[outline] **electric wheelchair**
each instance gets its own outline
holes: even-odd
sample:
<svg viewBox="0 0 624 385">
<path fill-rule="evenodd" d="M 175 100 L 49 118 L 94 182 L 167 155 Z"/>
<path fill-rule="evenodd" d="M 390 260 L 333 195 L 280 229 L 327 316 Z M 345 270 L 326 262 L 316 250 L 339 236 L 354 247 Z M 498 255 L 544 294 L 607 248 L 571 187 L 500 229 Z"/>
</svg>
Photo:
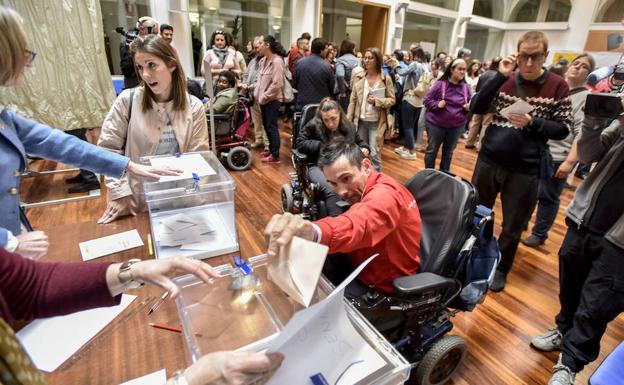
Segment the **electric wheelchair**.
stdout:
<svg viewBox="0 0 624 385">
<path fill-rule="evenodd" d="M 426 169 L 417 173 L 406 185 L 417 201 L 422 223 L 422 233 L 420 253 L 421 269 L 416 275 L 396 278 L 393 283 L 396 292 L 391 296 L 380 294 L 372 288 L 362 296 L 349 299 L 354 305 L 413 365 L 414 384 L 425 385 L 442 385 L 453 375 L 467 354 L 467 345 L 462 337 L 455 335 L 445 335 L 454 327 L 450 319 L 460 311 L 471 310 L 483 300 L 492 281 L 500 256 L 495 238 L 491 235 L 493 223 L 493 212 L 477 205 L 476 191 L 469 182 L 438 170 Z M 473 248 L 484 242 L 493 242 L 495 254 L 488 259 L 471 260 Z M 467 276 L 474 270 L 480 270 L 482 275 L 472 274 L 473 283 L 467 284 Z M 483 215 L 475 215 L 481 209 L 485 211 Z M 482 234 L 490 234 L 488 239 Z"/>
<path fill-rule="evenodd" d="M 246 138 L 251 125 L 251 117 L 247 99 L 239 95 L 238 100 L 234 107 L 234 111 L 230 114 L 214 114 L 216 143 L 217 155 L 229 168 L 236 171 L 240 171 L 248 169 L 251 165 L 252 159 L 249 142 Z M 206 109 L 206 118 L 210 123 L 210 116 L 209 109 Z"/>
</svg>

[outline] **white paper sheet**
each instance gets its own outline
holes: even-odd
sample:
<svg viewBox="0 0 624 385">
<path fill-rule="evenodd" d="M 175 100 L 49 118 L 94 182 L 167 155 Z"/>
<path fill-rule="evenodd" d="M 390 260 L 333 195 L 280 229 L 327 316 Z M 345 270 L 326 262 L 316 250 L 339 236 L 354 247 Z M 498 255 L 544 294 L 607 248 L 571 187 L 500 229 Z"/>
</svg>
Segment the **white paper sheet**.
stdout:
<svg viewBox="0 0 624 385">
<path fill-rule="evenodd" d="M 508 119 L 510 114 L 520 114 L 518 115 L 526 114 L 530 112 L 534 109 L 531 105 L 524 100 L 520 99 L 513 104 L 501 110 L 501 115 Z"/>
<path fill-rule="evenodd" d="M 269 259 L 268 270 L 268 277 L 273 281 L 294 300 L 306 307 L 308 306 L 316 290 L 317 285 L 328 250 L 327 246 L 306 240 L 298 237 L 294 237 L 290 244 L 282 249 L 279 255 L 273 258 Z"/>
<path fill-rule="evenodd" d="M 174 176 L 162 176 L 159 181 L 170 181 L 186 179 L 193 179 L 192 173 L 196 173 L 199 177 L 217 174 L 207 161 L 199 154 L 183 154 L 178 157 L 175 156 L 161 157 L 150 159 L 151 165 L 155 167 L 179 169 L 183 171 L 182 175 Z"/>
<path fill-rule="evenodd" d="M 353 280 L 376 255 L 364 262 L 338 287 L 324 300 L 296 313 L 281 332 L 269 345 L 269 351 L 279 351 L 285 355 L 285 361 L 269 381 L 267 385 L 296 384 L 310 384 L 309 378 L 320 372 L 330 384 L 335 384 L 340 377 L 339 385 L 350 385 L 356 383 L 368 375 L 386 365 L 384 360 L 363 338 L 354 328 L 346 312 L 343 296 L 346 285 Z"/>
<path fill-rule="evenodd" d="M 136 296 L 123 294 L 120 304 L 116 306 L 92 309 L 79 312 L 68 315 L 35 320 L 17 333 L 17 337 L 37 368 L 43 371 L 52 372 L 76 352 L 131 304 Z"/>
<path fill-rule="evenodd" d="M 136 229 L 128 231 L 92 240 L 79 243 L 79 246 L 83 260 L 86 261 L 133 248 L 143 246 L 144 244 L 137 230 Z"/>
<path fill-rule="evenodd" d="M 158 371 L 126 382 L 119 385 L 163 385 L 167 382 L 166 372 L 165 368 Z"/>
<path fill-rule="evenodd" d="M 214 237 L 215 228 L 212 224 L 211 220 L 205 215 L 193 215 L 191 216 L 179 213 L 174 215 L 162 218 L 159 222 L 157 240 L 161 246 L 166 246 L 171 247 L 211 241 Z"/>
</svg>

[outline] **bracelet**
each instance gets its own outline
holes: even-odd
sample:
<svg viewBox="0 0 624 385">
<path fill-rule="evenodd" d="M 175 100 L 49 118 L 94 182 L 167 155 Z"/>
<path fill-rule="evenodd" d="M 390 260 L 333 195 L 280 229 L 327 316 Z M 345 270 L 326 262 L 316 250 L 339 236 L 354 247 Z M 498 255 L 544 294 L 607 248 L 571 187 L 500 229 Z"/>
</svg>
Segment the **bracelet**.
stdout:
<svg viewBox="0 0 624 385">
<path fill-rule="evenodd" d="M 185 375 L 184 374 L 184 370 L 179 370 L 174 373 L 172 378 L 173 380 L 173 385 L 189 385 Z"/>
</svg>

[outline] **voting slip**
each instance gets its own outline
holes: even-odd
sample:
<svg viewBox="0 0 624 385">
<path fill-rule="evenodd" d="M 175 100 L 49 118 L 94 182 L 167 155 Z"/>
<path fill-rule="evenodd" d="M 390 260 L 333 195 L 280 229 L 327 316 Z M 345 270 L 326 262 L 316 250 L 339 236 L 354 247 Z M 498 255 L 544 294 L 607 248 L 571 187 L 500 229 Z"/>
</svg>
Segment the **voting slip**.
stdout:
<svg viewBox="0 0 624 385">
<path fill-rule="evenodd" d="M 161 246 L 170 246 L 170 247 L 190 244 L 207 241 L 210 234 L 214 232 L 214 228 L 208 219 L 204 217 L 191 217 L 182 213 L 164 218 L 160 221 L 158 236 L 158 241 Z"/>
<path fill-rule="evenodd" d="M 370 89 L 369 94 L 374 97 L 377 98 L 385 98 L 386 94 L 385 96 L 386 89 L 384 88 L 372 88 L 374 89 Z"/>
<path fill-rule="evenodd" d="M 520 99 L 513 104 L 501 110 L 499 113 L 507 119 L 509 119 L 509 114 L 516 114 L 521 115 L 526 114 L 530 112 L 535 108 L 524 100 Z"/>
<path fill-rule="evenodd" d="M 213 175 L 217 174 L 214 170 L 201 154 L 193 153 L 195 154 L 183 154 L 179 156 L 172 156 L 151 158 L 150 162 L 152 166 L 162 168 L 171 168 L 181 170 L 183 173 L 177 176 L 163 176 L 158 180 L 161 182 L 188 179 L 193 179 L 193 173 L 197 174 L 199 177 Z"/>
<path fill-rule="evenodd" d="M 327 246 L 306 240 L 295 236 L 290 243 L 280 251 L 279 255 L 269 259 L 268 270 L 268 278 L 274 282 L 287 294 L 294 300 L 306 307 L 308 307 L 313 296 L 316 290 L 317 285 L 328 250 Z"/>
<path fill-rule="evenodd" d="M 313 376 L 322 376 L 323 380 L 330 384 L 345 385 L 355 384 L 386 365 L 386 362 L 355 329 L 347 314 L 344 299 L 344 291 L 346 287 L 376 255 L 364 262 L 339 286 L 323 300 L 305 309 L 298 311 L 275 339 L 269 343 L 268 351 L 276 351 L 284 354 L 285 360 L 267 384 L 272 385 L 295 384 L 308 384 Z"/>
<path fill-rule="evenodd" d="M 92 240 L 79 243 L 79 247 L 82 255 L 83 261 L 87 261 L 107 255 L 133 248 L 143 246 L 144 244 L 137 230 L 132 230 L 112 235 Z"/>
</svg>

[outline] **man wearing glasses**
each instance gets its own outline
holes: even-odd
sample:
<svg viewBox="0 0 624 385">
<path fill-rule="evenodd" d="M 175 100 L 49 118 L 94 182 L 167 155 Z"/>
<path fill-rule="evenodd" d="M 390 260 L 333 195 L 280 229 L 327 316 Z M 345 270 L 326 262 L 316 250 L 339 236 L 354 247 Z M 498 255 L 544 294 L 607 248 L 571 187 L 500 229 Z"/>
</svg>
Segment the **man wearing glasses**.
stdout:
<svg viewBox="0 0 624 385">
<path fill-rule="evenodd" d="M 507 275 L 511 269 L 523 229 L 528 221 L 536 203 L 539 178 L 548 179 L 553 177 L 552 160 L 549 156 L 547 141 L 551 139 L 560 140 L 568 137 L 572 124 L 572 107 L 569 96 L 569 88 L 563 78 L 542 67 L 548 54 L 548 40 L 542 32 L 532 31 L 524 34 L 518 41 L 518 52 L 509 55 L 500 62 L 497 75 L 485 84 L 473 100 L 472 113 L 485 114 L 491 104 L 495 106 L 493 120 L 485 135 L 472 178 L 472 182 L 477 190 L 480 203 L 488 207 L 493 207 L 497 196 L 500 192 L 503 211 L 503 227 L 499 240 L 501 259 L 491 289 L 500 292 L 506 284 Z M 526 109 L 526 102 L 531 107 Z"/>
</svg>

